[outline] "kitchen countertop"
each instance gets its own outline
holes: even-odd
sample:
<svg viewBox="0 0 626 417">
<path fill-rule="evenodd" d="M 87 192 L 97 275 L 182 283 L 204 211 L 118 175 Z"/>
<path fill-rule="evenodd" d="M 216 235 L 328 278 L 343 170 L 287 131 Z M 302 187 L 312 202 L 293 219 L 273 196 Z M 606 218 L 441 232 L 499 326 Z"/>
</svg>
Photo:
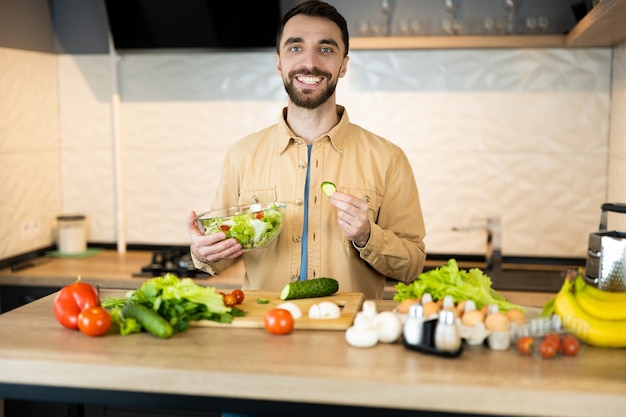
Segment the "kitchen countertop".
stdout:
<svg viewBox="0 0 626 417">
<path fill-rule="evenodd" d="M 152 255 L 151 251 L 129 251 L 122 253 L 112 250 L 106 250 L 84 258 L 45 257 L 49 261 L 14 272 L 10 268 L 0 269 L 0 285 L 44 286 L 51 287 L 60 287 L 71 284 L 80 276 L 82 281 L 105 288 L 136 289 L 150 277 L 133 277 L 132 274 L 140 271 L 142 267 L 150 263 Z M 193 279 L 198 283 L 228 289 L 241 288 L 245 271 L 242 262 L 238 262 L 232 267 L 218 275 L 209 278 Z"/>
<path fill-rule="evenodd" d="M 127 336 L 111 335 L 93 338 L 62 328 L 52 314 L 53 294 L 0 316 L 0 398 L 54 398 L 60 401 L 136 405 L 147 407 L 180 406 L 218 410 L 225 407 L 234 411 L 267 413 L 277 416 L 298 414 L 302 416 L 335 415 L 360 406 L 359 415 L 408 415 L 405 410 L 413 410 L 490 415 L 593 417 L 622 417 L 626 408 L 626 351 L 585 347 L 577 358 L 561 357 L 551 360 L 541 360 L 516 354 L 512 351 L 492 351 L 482 346 L 467 347 L 459 358 L 451 359 L 426 355 L 406 349 L 401 343 L 380 344 L 368 349 L 353 348 L 346 344 L 343 331 L 299 330 L 285 336 L 271 335 L 261 329 L 194 327 L 165 341 L 145 333 Z M 391 309 L 395 304 L 390 301 L 378 301 L 379 310 Z M 116 296 L 124 292 L 105 290 L 105 295 Z M 376 408 L 393 409 L 385 414 Z"/>
<path fill-rule="evenodd" d="M 73 283 L 80 274 L 82 281 L 105 288 L 130 289 L 136 289 L 149 278 L 142 278 L 132 277 L 133 273 L 140 271 L 142 267 L 150 262 L 152 253 L 148 251 L 129 251 L 122 253 L 112 250 L 106 250 L 85 258 L 72 258 L 48 257 L 48 262 L 14 272 L 10 268 L 0 269 L 0 285 L 10 285 L 52 287 L 60 287 Z M 207 285 L 227 289 L 241 288 L 245 272 L 244 263 L 240 261 L 227 270 L 217 276 L 194 280 L 201 285 Z M 499 291 L 513 303 L 529 306 L 542 307 L 555 294 L 548 292 Z M 391 287 L 387 287 L 385 297 L 390 298 L 395 290 Z"/>
</svg>

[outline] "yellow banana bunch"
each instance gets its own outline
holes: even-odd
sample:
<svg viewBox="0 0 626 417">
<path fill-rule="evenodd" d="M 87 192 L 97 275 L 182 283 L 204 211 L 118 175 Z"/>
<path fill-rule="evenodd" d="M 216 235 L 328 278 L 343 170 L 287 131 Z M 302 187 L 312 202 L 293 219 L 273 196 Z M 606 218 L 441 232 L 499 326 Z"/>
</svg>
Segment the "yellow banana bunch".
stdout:
<svg viewBox="0 0 626 417">
<path fill-rule="evenodd" d="M 594 310 L 600 313 L 602 317 L 597 317 L 584 310 L 578 300 L 578 292 L 572 282 L 566 279 L 561 289 L 554 299 L 554 312 L 560 316 L 565 327 L 581 340 L 593 346 L 611 348 L 621 348 L 626 347 L 626 320 L 607 319 L 605 311 L 609 308 L 605 307 L 599 310 L 597 305 L 604 306 L 603 301 L 591 300 Z M 617 309 L 620 304 L 622 309 L 626 308 L 626 302 L 619 300 L 610 306 Z M 617 297 L 612 296 L 616 294 L 608 293 L 609 299 L 620 298 L 621 294 Z M 586 293 L 590 287 L 581 288 L 580 283 L 581 293 Z M 610 315 L 617 316 L 613 310 Z M 578 276 L 577 280 L 583 278 Z"/>
<path fill-rule="evenodd" d="M 621 293 L 604 291 L 598 289 L 584 282 L 583 278 L 579 274 L 574 283 L 574 292 L 576 300 L 582 309 L 590 315 L 590 316 L 605 320 L 626 320 L 626 292 Z"/>
</svg>

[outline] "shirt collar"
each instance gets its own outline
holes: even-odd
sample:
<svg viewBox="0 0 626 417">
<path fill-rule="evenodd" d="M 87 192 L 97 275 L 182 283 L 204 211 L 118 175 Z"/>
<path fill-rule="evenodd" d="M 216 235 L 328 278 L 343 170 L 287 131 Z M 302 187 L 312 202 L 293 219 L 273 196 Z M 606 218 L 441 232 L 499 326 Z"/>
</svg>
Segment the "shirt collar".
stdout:
<svg viewBox="0 0 626 417">
<path fill-rule="evenodd" d="M 340 117 L 339 122 L 330 131 L 320 137 L 327 136 L 334 148 L 342 153 L 348 133 L 350 124 L 347 112 L 343 106 L 337 105 L 337 113 Z M 282 110 L 277 126 L 279 133 L 277 143 L 277 152 L 279 153 L 283 152 L 292 141 L 302 140 L 296 135 L 286 123 L 287 107 Z"/>
</svg>

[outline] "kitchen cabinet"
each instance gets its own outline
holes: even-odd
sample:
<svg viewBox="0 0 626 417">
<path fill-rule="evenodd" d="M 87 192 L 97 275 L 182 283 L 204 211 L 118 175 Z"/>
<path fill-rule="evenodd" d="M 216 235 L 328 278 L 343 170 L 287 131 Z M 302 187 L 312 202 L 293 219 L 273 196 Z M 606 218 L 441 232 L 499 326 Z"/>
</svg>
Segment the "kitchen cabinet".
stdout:
<svg viewBox="0 0 626 417">
<path fill-rule="evenodd" d="M 626 40 L 626 0 L 603 0 L 572 28 L 568 34 L 562 35 L 464 36 L 413 36 L 401 37 L 397 36 L 379 37 L 352 37 L 350 41 L 350 48 L 354 50 L 407 49 L 458 49 L 462 48 L 475 49 L 498 48 L 541 48 L 612 47 Z"/>
</svg>

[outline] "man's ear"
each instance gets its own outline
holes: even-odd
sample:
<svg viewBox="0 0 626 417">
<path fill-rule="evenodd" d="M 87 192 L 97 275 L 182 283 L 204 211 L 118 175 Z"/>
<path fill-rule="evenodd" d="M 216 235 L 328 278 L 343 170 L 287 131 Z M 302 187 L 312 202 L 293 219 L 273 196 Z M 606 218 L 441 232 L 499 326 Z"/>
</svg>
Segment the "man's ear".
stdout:
<svg viewBox="0 0 626 417">
<path fill-rule="evenodd" d="M 350 56 L 345 56 L 340 68 L 339 74 L 339 78 L 341 78 L 346 74 L 348 65 L 349 57 Z"/>
<path fill-rule="evenodd" d="M 281 62 L 280 63 L 280 58 L 279 54 L 275 54 L 276 62 L 276 69 L 278 73 L 281 73 L 282 69 Z"/>
</svg>

